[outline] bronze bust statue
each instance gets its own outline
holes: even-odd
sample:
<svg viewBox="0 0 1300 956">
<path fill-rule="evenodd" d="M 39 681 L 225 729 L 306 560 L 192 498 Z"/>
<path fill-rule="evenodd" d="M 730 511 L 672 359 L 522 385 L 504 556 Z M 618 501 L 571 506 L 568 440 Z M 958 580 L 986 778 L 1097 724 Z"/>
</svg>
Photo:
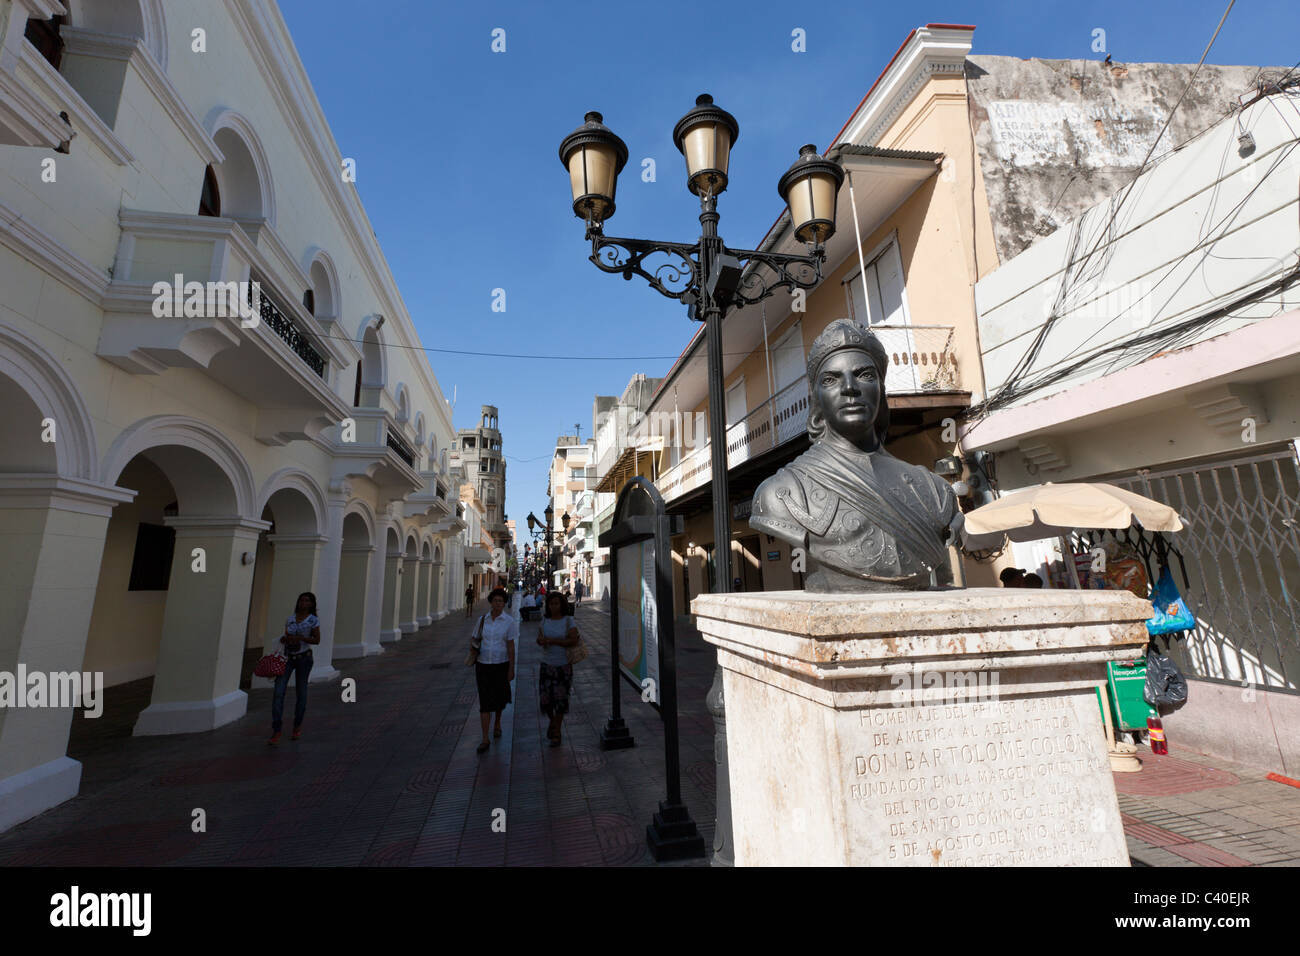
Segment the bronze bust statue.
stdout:
<svg viewBox="0 0 1300 956">
<path fill-rule="evenodd" d="M 807 551 L 807 590 L 822 592 L 890 590 L 917 590 L 952 583 L 946 542 L 950 531 L 955 535 L 962 516 L 954 494 L 945 480 L 924 468 L 905 463 L 882 448 L 890 417 L 884 386 L 888 357 L 879 340 L 866 328 L 842 318 L 831 323 L 816 339 L 807 361 L 810 407 L 807 430 L 813 446 L 759 485 L 752 502 L 750 526 Z"/>
</svg>

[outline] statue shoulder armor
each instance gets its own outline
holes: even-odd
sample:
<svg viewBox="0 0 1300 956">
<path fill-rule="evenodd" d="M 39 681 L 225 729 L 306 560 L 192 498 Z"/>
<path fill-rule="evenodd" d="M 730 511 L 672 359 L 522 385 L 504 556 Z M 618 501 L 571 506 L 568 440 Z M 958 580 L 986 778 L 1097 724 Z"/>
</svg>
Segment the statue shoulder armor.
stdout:
<svg viewBox="0 0 1300 956">
<path fill-rule="evenodd" d="M 805 493 L 797 478 L 785 468 L 781 468 L 773 475 L 763 481 L 756 490 L 752 502 L 752 512 L 749 522 L 752 527 L 796 544 L 802 544 L 808 531 L 791 513 L 783 499 L 788 498 L 801 507 L 806 505 Z"/>
</svg>

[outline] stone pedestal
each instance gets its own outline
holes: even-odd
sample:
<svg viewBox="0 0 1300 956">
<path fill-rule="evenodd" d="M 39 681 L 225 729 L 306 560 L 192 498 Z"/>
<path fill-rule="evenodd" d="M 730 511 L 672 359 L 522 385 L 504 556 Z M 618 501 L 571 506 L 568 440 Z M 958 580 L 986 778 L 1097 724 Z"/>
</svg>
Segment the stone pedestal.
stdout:
<svg viewBox="0 0 1300 956">
<path fill-rule="evenodd" d="M 832 595 L 799 591 L 703 595 L 692 603 L 701 635 L 716 646 L 724 677 L 736 865 L 899 865 L 904 866 L 1129 865 L 1108 759 L 1107 742 L 1094 688 L 1104 682 L 1106 661 L 1133 658 L 1145 643 L 1150 604 L 1126 592 L 954 589 L 942 591 Z"/>
</svg>

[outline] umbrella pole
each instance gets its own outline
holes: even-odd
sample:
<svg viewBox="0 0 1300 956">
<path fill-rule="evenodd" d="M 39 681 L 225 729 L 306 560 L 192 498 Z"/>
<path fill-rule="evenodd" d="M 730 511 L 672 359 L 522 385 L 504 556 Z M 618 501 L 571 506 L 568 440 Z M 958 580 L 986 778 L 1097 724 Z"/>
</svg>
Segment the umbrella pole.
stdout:
<svg viewBox="0 0 1300 956">
<path fill-rule="evenodd" d="M 1072 549 L 1069 544 L 1068 536 L 1062 535 L 1059 539 L 1062 552 L 1063 560 L 1066 564 L 1070 578 L 1073 582 L 1075 589 L 1083 589 L 1079 576 Z"/>
</svg>

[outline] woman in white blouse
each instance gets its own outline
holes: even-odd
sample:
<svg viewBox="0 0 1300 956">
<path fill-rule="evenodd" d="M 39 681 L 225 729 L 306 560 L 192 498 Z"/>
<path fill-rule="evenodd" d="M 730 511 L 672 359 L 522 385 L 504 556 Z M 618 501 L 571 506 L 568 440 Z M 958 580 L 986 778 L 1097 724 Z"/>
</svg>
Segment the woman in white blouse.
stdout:
<svg viewBox="0 0 1300 956">
<path fill-rule="evenodd" d="M 476 751 L 481 754 L 490 748 L 488 732 L 491 715 L 495 714 L 494 738 L 502 737 L 501 721 L 502 711 L 511 701 L 510 683 L 515 677 L 515 651 L 518 634 L 518 619 L 505 612 L 507 597 L 506 591 L 498 586 L 489 595 L 490 612 L 482 617 L 476 627 L 481 633 L 479 653 L 475 668 L 480 707 L 482 740 Z"/>
<path fill-rule="evenodd" d="M 295 613 L 287 617 L 284 635 L 280 639 L 288 659 L 285 671 L 276 677 L 272 706 L 273 734 L 268 743 L 276 745 L 281 736 L 284 700 L 290 676 L 295 676 L 295 714 L 291 739 L 298 740 L 301 736 L 301 725 L 305 716 L 308 679 L 313 662 L 311 646 L 320 643 L 319 619 L 316 614 L 316 596 L 311 592 L 304 592 L 298 596 Z"/>
</svg>

